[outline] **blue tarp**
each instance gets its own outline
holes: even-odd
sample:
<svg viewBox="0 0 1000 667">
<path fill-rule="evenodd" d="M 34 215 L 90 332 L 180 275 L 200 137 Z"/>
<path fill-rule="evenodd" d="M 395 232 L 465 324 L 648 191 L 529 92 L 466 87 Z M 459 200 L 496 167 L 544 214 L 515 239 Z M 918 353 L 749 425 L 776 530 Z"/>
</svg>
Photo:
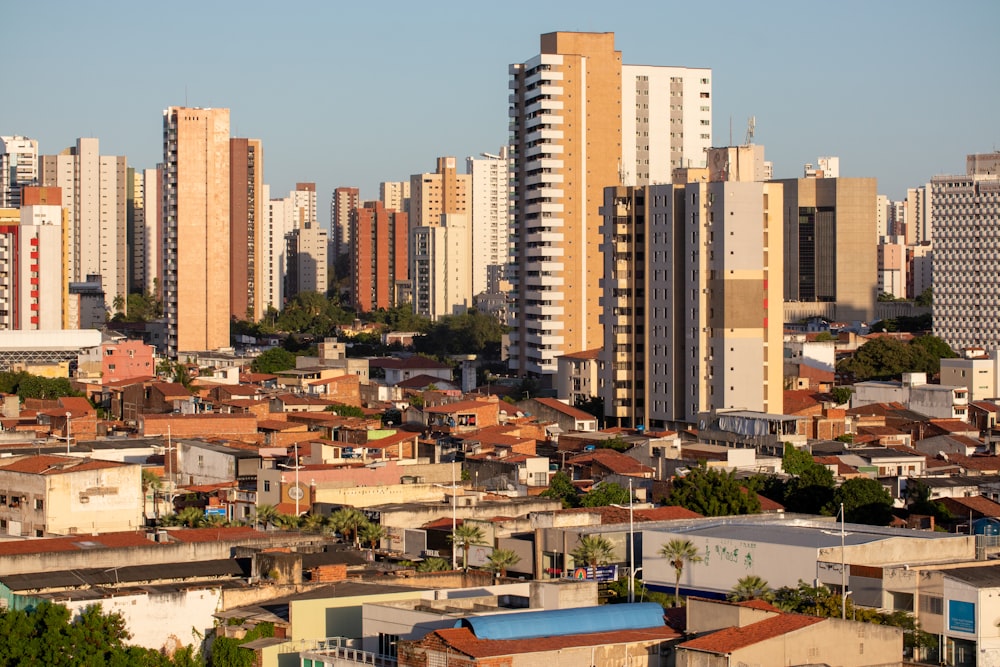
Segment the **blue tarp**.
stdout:
<svg viewBox="0 0 1000 667">
<path fill-rule="evenodd" d="M 555 636 L 658 627 L 664 626 L 662 605 L 655 603 L 636 603 L 541 611 L 499 614 L 464 618 L 454 624 L 456 628 L 467 627 L 480 639 L 523 639 L 547 636 Z"/>
</svg>

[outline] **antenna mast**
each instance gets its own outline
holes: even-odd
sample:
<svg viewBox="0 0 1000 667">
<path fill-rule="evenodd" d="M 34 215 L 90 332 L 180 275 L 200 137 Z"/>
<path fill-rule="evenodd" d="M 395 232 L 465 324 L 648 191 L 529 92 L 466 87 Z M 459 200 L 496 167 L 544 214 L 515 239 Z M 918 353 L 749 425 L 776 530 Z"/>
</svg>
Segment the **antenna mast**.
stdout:
<svg viewBox="0 0 1000 667">
<path fill-rule="evenodd" d="M 746 146 L 752 145 L 754 139 L 756 122 L 755 121 L 755 116 L 751 116 L 748 120 L 745 142 Z"/>
</svg>

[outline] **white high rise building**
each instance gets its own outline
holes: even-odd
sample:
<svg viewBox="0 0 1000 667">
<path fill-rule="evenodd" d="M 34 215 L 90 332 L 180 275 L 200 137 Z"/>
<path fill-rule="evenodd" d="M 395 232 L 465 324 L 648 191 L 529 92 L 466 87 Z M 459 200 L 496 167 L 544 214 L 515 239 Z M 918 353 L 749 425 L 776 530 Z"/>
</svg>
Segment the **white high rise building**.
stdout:
<svg viewBox="0 0 1000 667">
<path fill-rule="evenodd" d="M 413 282 L 413 304 L 415 314 L 435 320 L 444 315 L 460 314 L 472 306 L 471 243 L 471 232 L 466 214 L 441 214 L 441 224 L 414 227 L 410 229 L 411 239 L 410 272 Z"/>
<path fill-rule="evenodd" d="M 264 274 L 261 289 L 262 304 L 265 310 L 270 307 L 280 311 L 285 303 L 284 281 L 288 259 L 287 255 L 286 238 L 295 229 L 292 202 L 290 197 L 270 199 L 270 186 L 265 184 L 263 188 L 264 192 L 264 199 L 267 203 L 267 215 L 265 220 L 263 261 L 264 261 Z"/>
<path fill-rule="evenodd" d="M 79 138 L 75 146 L 66 149 L 57 155 L 39 157 L 42 186 L 56 186 L 62 188 L 62 201 L 69 214 L 67 233 L 70 252 L 70 282 L 84 282 L 89 275 L 99 274 L 108 300 L 107 306 L 111 308 L 118 296 L 124 302 L 128 292 L 128 273 L 130 265 L 127 248 L 127 177 L 125 156 L 101 156 L 97 138 Z"/>
<path fill-rule="evenodd" d="M 472 218 L 472 294 L 477 295 L 486 292 L 498 292 L 509 261 L 509 247 L 508 234 L 510 211 L 509 163 L 507 147 L 502 147 L 497 155 L 483 153 L 479 158 L 467 157 L 467 171 L 471 180 Z"/>
<path fill-rule="evenodd" d="M 623 64 L 621 69 L 622 87 L 622 136 L 621 181 L 625 185 L 663 184 L 672 182 L 672 169 L 683 167 L 705 167 L 707 151 L 712 145 L 712 128 L 711 69 Z"/>
<path fill-rule="evenodd" d="M 38 141 L 21 136 L 0 136 L 0 208 L 19 208 L 21 204 L 21 188 L 27 185 L 38 184 Z"/>
<path fill-rule="evenodd" d="M 931 179 L 931 203 L 933 238 L 933 332 L 956 350 L 968 347 L 981 347 L 991 352 L 1000 348 L 1000 291 L 997 277 L 1000 272 L 1000 153 L 968 155 L 966 175 L 937 175 Z"/>
<path fill-rule="evenodd" d="M 600 210 L 604 188 L 624 183 L 670 182 L 672 166 L 705 166 L 705 148 L 712 144 L 710 71 L 623 65 L 621 52 L 615 49 L 613 33 L 558 32 L 541 35 L 539 55 L 510 66 L 511 172 L 513 217 L 511 221 L 511 287 L 509 365 L 517 375 L 538 377 L 552 385 L 558 357 L 599 347 L 603 344 L 599 298 L 605 266 L 601 257 Z"/>
</svg>

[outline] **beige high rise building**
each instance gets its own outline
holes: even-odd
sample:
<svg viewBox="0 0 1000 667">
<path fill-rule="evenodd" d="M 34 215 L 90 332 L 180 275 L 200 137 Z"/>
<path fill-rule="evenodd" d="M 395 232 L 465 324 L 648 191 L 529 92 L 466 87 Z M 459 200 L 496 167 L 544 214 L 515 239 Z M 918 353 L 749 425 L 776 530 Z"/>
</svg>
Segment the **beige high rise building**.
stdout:
<svg viewBox="0 0 1000 667">
<path fill-rule="evenodd" d="M 41 156 L 39 160 L 42 186 L 61 187 L 63 204 L 68 211 L 68 240 L 70 251 L 70 281 L 77 282 L 87 281 L 87 276 L 99 274 L 108 300 L 107 307 L 112 309 L 118 297 L 123 310 L 128 292 L 128 281 L 131 259 L 128 255 L 127 200 L 127 165 L 125 156 L 101 156 L 98 138 L 79 138 L 75 146 L 66 149 L 58 155 Z"/>
<path fill-rule="evenodd" d="M 328 232 L 319 225 L 317 214 L 316 183 L 298 183 L 290 195 L 295 230 L 288 242 L 295 245 L 289 248 L 289 262 L 295 265 L 288 267 L 288 275 L 294 279 L 289 282 L 286 296 L 291 296 L 303 291 L 311 291 L 325 294 L 328 289 Z"/>
<path fill-rule="evenodd" d="M 360 193 L 359 189 L 355 187 L 339 187 L 334 190 L 331 202 L 331 214 L 330 237 L 331 250 L 328 271 L 332 270 L 341 256 L 351 254 L 353 245 L 351 220 L 356 210 L 361 206 Z M 407 194 L 409 190 L 409 183 L 407 182 Z M 383 187 L 388 184 L 382 183 Z"/>
<path fill-rule="evenodd" d="M 470 176 L 457 173 L 457 160 L 453 157 L 438 157 L 435 173 L 413 174 L 410 181 L 410 220 L 411 228 L 417 226 L 433 226 L 441 224 L 441 216 L 445 214 L 468 214 L 470 207 Z"/>
<path fill-rule="evenodd" d="M 844 321 L 870 321 L 874 318 L 878 289 L 877 245 L 872 242 L 877 229 L 877 183 L 875 178 L 805 178 L 774 181 L 784 185 L 783 197 L 785 213 L 784 254 L 784 300 L 794 303 L 797 317 L 816 315 Z"/>
<path fill-rule="evenodd" d="M 411 185 L 410 181 L 401 181 L 399 182 L 384 182 L 380 183 L 380 189 L 379 198 L 386 210 L 393 210 L 406 213 L 409 213 L 410 198 L 410 189 Z"/>
<path fill-rule="evenodd" d="M 511 280 L 514 302 L 510 312 L 509 364 L 514 373 L 552 380 L 559 356 L 597 348 L 603 344 L 599 299 L 605 264 L 601 258 L 600 208 L 604 200 L 604 188 L 620 184 L 668 182 L 672 166 L 705 167 L 704 148 L 711 145 L 711 84 L 709 71 L 622 65 L 622 52 L 615 50 L 614 34 L 557 32 L 541 35 L 539 56 L 510 67 L 511 169 L 513 218 L 511 222 Z"/>
<path fill-rule="evenodd" d="M 600 390 L 606 414 L 615 424 L 658 428 L 697 423 L 700 412 L 734 408 L 777 413 L 782 412 L 783 358 L 781 287 L 782 260 L 780 251 L 782 229 L 781 184 L 754 181 L 751 169 L 742 180 L 707 181 L 705 169 L 688 169 L 685 174 L 692 182 L 685 184 L 606 188 L 603 209 L 605 276 L 602 295 L 604 333 Z"/>
<path fill-rule="evenodd" d="M 230 342 L 230 113 L 228 109 L 169 107 L 163 115 L 164 167 L 163 201 L 165 238 L 164 247 L 163 301 L 167 325 L 168 356 L 175 357 L 178 352 L 210 350 L 228 347 Z"/>
</svg>

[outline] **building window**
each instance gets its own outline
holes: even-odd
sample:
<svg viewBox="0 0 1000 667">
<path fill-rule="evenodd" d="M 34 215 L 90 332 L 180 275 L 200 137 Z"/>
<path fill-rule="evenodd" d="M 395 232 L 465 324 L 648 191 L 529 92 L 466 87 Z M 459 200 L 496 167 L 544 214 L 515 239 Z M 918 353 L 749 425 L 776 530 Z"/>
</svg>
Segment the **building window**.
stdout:
<svg viewBox="0 0 1000 667">
<path fill-rule="evenodd" d="M 269 480 L 265 480 L 264 483 L 264 492 L 270 492 L 271 490 L 271 485 Z"/>
<path fill-rule="evenodd" d="M 379 633 L 379 637 L 378 652 L 380 656 L 393 658 L 397 657 L 397 648 L 399 640 L 399 636 L 385 633 Z"/>
<path fill-rule="evenodd" d="M 34 502 L 34 509 L 37 510 L 43 510 L 44 508 L 44 500 L 39 498 L 36 498 Z"/>
</svg>

